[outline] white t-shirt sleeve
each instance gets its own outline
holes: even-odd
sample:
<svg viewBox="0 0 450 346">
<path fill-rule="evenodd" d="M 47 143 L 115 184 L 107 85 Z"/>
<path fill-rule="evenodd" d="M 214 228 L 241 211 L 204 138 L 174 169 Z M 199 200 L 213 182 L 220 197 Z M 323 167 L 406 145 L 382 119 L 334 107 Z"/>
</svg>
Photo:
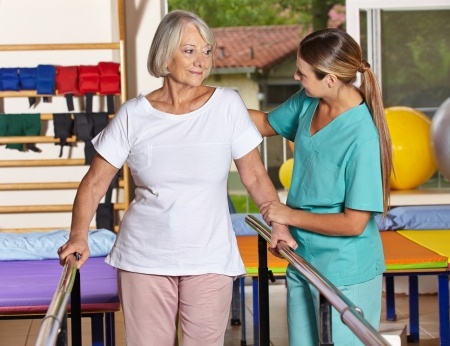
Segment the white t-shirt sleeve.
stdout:
<svg viewBox="0 0 450 346">
<path fill-rule="evenodd" d="M 119 110 L 112 120 L 108 124 L 92 141 L 94 147 L 98 153 L 116 168 L 121 168 L 127 159 L 130 149 L 128 127 L 128 108 L 126 102 Z"/>
<path fill-rule="evenodd" d="M 233 159 L 238 159 L 242 157 L 258 146 L 262 141 L 262 137 L 251 119 L 243 101 L 237 92 L 230 90 L 230 101 L 233 105 L 231 109 L 233 113 L 232 116 L 233 121 L 232 128 L 232 143 L 231 147 Z"/>
</svg>

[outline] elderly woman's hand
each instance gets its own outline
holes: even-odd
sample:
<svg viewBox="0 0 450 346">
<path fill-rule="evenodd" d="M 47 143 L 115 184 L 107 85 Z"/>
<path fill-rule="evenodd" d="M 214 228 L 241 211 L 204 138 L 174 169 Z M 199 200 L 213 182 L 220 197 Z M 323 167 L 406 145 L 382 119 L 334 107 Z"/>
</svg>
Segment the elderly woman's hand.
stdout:
<svg viewBox="0 0 450 346">
<path fill-rule="evenodd" d="M 67 258 L 70 255 L 76 254 L 81 255 L 77 263 L 78 270 L 86 262 L 90 255 L 90 251 L 88 246 L 88 242 L 86 238 L 81 236 L 71 236 L 67 242 L 58 249 L 59 260 L 61 265 L 64 266 Z"/>
<path fill-rule="evenodd" d="M 285 241 L 289 247 L 295 250 L 298 248 L 298 244 L 292 236 L 287 226 L 273 222 L 272 225 L 271 243 L 269 249 L 272 254 L 278 257 L 283 258 L 283 256 L 278 252 L 277 248 L 277 244 L 281 241 Z"/>
</svg>

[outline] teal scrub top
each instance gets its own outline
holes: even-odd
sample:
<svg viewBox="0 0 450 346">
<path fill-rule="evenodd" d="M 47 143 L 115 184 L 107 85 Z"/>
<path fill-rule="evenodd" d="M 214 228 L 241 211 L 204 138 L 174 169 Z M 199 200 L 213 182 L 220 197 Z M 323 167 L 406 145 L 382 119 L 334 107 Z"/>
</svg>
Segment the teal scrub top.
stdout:
<svg viewBox="0 0 450 346">
<path fill-rule="evenodd" d="M 286 203 L 291 208 L 322 214 L 343 212 L 345 207 L 358 210 L 372 211 L 372 216 L 362 234 L 358 236 L 326 236 L 295 227 L 289 227 L 299 246 L 296 252 L 311 264 L 337 286 L 354 284 L 367 281 L 384 272 L 385 266 L 382 242 L 375 220 L 375 215 L 383 211 L 383 198 L 379 139 L 378 132 L 367 105 L 363 103 L 341 114 L 326 126 L 312 136 L 310 134 L 310 125 L 319 100 L 307 96 L 304 90 L 300 90 L 281 105 L 269 113 L 268 121 L 277 133 L 294 142 L 294 160 L 293 173 Z"/>
</svg>

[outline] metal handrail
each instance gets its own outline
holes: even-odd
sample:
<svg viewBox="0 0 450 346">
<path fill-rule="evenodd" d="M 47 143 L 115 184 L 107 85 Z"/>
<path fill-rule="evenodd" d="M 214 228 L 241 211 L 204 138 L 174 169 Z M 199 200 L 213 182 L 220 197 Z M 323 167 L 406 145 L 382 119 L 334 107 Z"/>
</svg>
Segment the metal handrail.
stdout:
<svg viewBox="0 0 450 346">
<path fill-rule="evenodd" d="M 372 346 L 377 346 L 379 345 L 386 346 L 390 345 L 370 324 L 363 316 L 362 311 L 357 307 L 335 286 L 302 257 L 298 255 L 283 241 L 278 244 L 277 248 L 280 254 L 316 288 L 325 299 L 333 305 L 340 314 L 342 320 L 365 345 Z M 270 243 L 271 235 L 271 231 L 254 216 L 247 214 L 245 221 L 263 237 L 266 241 Z"/>
<path fill-rule="evenodd" d="M 63 268 L 62 274 L 57 289 L 54 294 L 46 314 L 42 321 L 36 341 L 35 346 L 53 346 L 56 344 L 59 332 L 64 318 L 67 311 L 67 307 L 78 269 L 76 263 L 79 258 L 79 254 L 74 254 L 74 256 L 69 256 Z"/>
</svg>

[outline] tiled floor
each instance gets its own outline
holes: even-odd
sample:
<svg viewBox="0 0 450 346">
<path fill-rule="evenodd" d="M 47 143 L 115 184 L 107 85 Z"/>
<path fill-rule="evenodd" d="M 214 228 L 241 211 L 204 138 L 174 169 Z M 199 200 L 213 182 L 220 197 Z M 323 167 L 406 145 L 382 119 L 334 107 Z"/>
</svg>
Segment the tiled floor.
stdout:
<svg viewBox="0 0 450 346">
<path fill-rule="evenodd" d="M 287 331 L 285 318 L 286 314 L 286 305 L 285 298 L 286 288 L 283 280 L 279 280 L 275 283 L 270 285 L 270 327 L 271 345 L 276 346 L 288 346 Z M 435 346 L 439 345 L 438 325 L 438 317 L 437 294 L 422 294 L 419 301 L 420 321 L 420 342 L 416 343 L 408 343 L 408 346 Z M 0 320 L 0 346 L 31 346 L 35 344 L 36 338 L 39 328 L 40 320 Z M 225 346 L 254 345 L 252 323 L 252 289 L 250 285 L 246 285 L 246 326 L 245 331 L 246 337 L 244 342 L 241 326 L 230 326 L 227 328 Z M 396 299 L 397 322 L 386 322 L 384 318 L 384 310 L 382 316 L 382 323 L 386 323 L 404 325 L 408 325 L 408 297 L 403 294 L 397 294 Z M 125 346 L 125 339 L 123 331 L 123 319 L 121 313 L 116 313 L 116 346 Z M 82 331 L 83 333 L 83 346 L 90 346 L 90 323 L 88 319 L 83 319 Z"/>
</svg>

